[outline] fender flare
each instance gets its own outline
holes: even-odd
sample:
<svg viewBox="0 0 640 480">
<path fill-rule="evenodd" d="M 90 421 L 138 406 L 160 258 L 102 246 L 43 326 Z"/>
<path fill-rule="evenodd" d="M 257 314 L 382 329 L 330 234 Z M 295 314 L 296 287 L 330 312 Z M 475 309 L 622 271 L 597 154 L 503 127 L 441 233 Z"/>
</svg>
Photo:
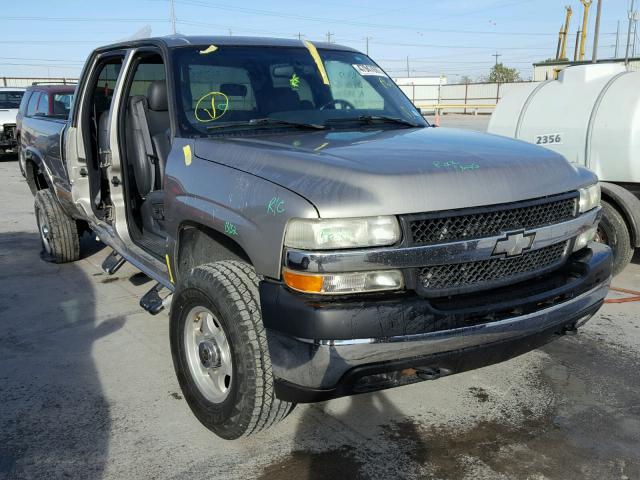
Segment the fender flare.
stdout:
<svg viewBox="0 0 640 480">
<path fill-rule="evenodd" d="M 636 248 L 640 247 L 640 199 L 623 187 L 619 185 L 607 182 L 600 182 L 602 198 L 608 201 L 618 208 L 628 225 L 631 236 L 631 244 Z"/>
<path fill-rule="evenodd" d="M 54 185 L 51 173 L 50 172 L 42 158 L 40 152 L 32 147 L 27 147 L 24 152 L 25 158 L 25 167 L 28 167 L 29 163 L 33 163 L 37 169 L 38 172 L 42 174 L 48 187 L 52 190 Z M 26 168 L 25 175 L 28 183 L 34 195 L 38 188 L 32 175 L 30 178 L 30 173 L 28 168 Z"/>
</svg>

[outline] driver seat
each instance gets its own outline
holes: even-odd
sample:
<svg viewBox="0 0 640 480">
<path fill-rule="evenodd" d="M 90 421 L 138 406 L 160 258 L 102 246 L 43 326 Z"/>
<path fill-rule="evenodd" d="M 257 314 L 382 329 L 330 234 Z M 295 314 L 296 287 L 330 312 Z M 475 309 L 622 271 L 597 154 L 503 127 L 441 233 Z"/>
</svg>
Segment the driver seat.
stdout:
<svg viewBox="0 0 640 480">
<path fill-rule="evenodd" d="M 161 79 L 150 83 L 146 96 L 132 96 L 129 101 L 128 117 L 130 128 L 126 130 L 129 136 L 128 147 L 128 152 L 134 175 L 136 188 L 143 202 L 140 208 L 143 230 L 161 236 L 165 235 L 164 222 L 164 201 L 163 180 L 167 157 L 171 147 L 169 124 L 169 118 L 166 82 Z"/>
</svg>

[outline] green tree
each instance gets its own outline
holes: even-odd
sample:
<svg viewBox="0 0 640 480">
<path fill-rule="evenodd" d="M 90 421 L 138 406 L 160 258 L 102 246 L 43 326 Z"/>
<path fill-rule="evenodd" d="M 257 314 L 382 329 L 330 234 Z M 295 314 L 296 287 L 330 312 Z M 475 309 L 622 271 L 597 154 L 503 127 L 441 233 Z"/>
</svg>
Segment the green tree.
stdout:
<svg viewBox="0 0 640 480">
<path fill-rule="evenodd" d="M 520 81 L 520 75 L 516 68 L 510 68 L 505 66 L 501 63 L 497 63 L 491 70 L 488 79 L 489 82 L 505 83 L 510 82 L 515 82 Z"/>
<path fill-rule="evenodd" d="M 473 80 L 468 75 L 465 75 L 461 76 L 458 83 L 461 84 L 469 84 L 473 82 Z"/>
</svg>

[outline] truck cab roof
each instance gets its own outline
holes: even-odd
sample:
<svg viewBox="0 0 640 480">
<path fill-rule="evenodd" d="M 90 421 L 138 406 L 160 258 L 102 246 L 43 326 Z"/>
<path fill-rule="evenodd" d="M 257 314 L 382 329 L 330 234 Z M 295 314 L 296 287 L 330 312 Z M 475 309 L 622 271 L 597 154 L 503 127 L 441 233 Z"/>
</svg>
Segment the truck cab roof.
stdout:
<svg viewBox="0 0 640 480">
<path fill-rule="evenodd" d="M 276 47 L 300 47 L 304 43 L 300 40 L 294 39 L 263 37 L 227 36 L 199 36 L 169 35 L 171 36 L 154 37 L 125 41 L 104 46 L 97 49 L 97 51 L 108 50 L 125 47 L 128 48 L 153 44 L 159 46 L 171 49 L 189 46 L 207 46 L 211 45 L 222 46 L 253 46 Z M 353 48 L 337 44 L 324 42 L 313 42 L 316 47 L 328 49 L 350 51 L 358 51 Z"/>
</svg>

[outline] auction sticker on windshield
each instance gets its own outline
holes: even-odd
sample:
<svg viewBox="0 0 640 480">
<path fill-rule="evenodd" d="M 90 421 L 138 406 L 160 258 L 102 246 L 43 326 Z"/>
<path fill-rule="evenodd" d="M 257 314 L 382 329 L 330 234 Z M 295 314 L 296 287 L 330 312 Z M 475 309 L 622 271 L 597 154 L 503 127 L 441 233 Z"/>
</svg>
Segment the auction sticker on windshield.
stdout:
<svg viewBox="0 0 640 480">
<path fill-rule="evenodd" d="M 378 67 L 374 65 L 362 64 L 352 64 L 353 68 L 362 76 L 370 75 L 387 77 L 387 75 Z"/>
</svg>

